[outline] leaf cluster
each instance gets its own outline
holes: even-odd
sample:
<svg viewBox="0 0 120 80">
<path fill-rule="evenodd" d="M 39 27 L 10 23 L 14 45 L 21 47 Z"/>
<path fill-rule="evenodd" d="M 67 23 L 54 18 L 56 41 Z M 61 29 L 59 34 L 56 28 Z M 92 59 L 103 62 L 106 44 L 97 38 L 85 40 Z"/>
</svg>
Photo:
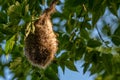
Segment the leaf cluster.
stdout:
<svg viewBox="0 0 120 80">
<path fill-rule="evenodd" d="M 33 23 L 36 18 L 42 13 L 42 8 L 39 6 L 44 4 L 46 2 L 43 0 L 0 0 L 0 56 L 3 54 L 7 55 L 10 54 L 12 55 L 12 59 L 11 62 L 6 66 L 9 66 L 11 70 L 15 73 L 14 79 L 16 78 L 22 80 L 26 79 L 28 75 L 32 76 L 32 80 L 57 80 L 59 79 L 58 72 L 58 66 L 60 66 L 63 70 L 64 71 L 66 67 L 70 69 L 70 70 L 77 71 L 76 67 L 74 63 L 79 60 L 83 60 L 84 62 L 85 63 L 81 66 L 84 68 L 83 73 L 87 72 L 85 71 L 90 71 L 92 76 L 92 74 L 98 74 L 98 77 L 96 77 L 96 80 L 119 80 L 120 70 L 120 26 L 119 22 L 120 22 L 118 13 L 119 9 L 120 0 L 65 0 L 63 4 L 61 1 L 58 5 L 59 6 L 64 6 L 61 8 L 63 12 L 56 12 L 50 19 L 59 18 L 59 22 L 52 25 L 56 25 L 57 27 L 56 31 L 58 34 L 59 45 L 59 49 L 55 56 L 57 56 L 56 57 L 50 66 L 45 70 L 39 69 L 29 64 L 24 55 L 24 39 L 27 34 L 27 31 L 31 31 L 33 27 L 32 27 L 31 23 Z M 111 24 L 116 24 L 118 25 L 114 27 L 113 25 L 108 25 L 107 21 L 105 21 L 105 16 L 104 16 L 105 15 L 107 9 L 110 13 L 106 15 L 109 16 L 109 14 L 114 15 L 115 19 L 117 22 L 112 21 Z M 97 26 L 100 20 L 101 20 L 102 26 Z M 4 66 L 0 67 L 1 71 L 2 70 Z M 0 63 L 0 65 L 4 65 L 2 64 Z M 64 22 L 64 24 L 61 23 Z M 108 39 L 105 38 L 107 37 Z"/>
</svg>

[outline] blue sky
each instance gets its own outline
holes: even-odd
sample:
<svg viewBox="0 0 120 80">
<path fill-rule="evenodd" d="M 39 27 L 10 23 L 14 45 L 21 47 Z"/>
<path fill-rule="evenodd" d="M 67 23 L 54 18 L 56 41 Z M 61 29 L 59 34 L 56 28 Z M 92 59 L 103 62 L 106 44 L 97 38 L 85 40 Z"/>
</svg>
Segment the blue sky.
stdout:
<svg viewBox="0 0 120 80">
<path fill-rule="evenodd" d="M 76 61 L 75 63 L 76 69 L 77 67 L 78 72 L 69 70 L 68 68 L 65 68 L 65 70 L 64 74 L 62 70 L 59 66 L 58 68 L 59 72 L 58 70 L 58 75 L 60 80 L 69 80 L 67 79 L 72 80 L 94 80 L 94 79 L 96 75 L 94 75 L 90 76 L 90 72 L 87 71 L 84 75 L 83 72 L 83 67 L 81 67 L 83 63 L 83 62 L 81 59 L 80 61 Z M 14 73 L 12 73 L 10 69 L 6 66 L 5 66 L 3 70 L 4 72 L 4 77 L 2 76 L 0 76 L 0 80 L 12 80 L 13 76 L 14 78 Z M 0 61 L 4 64 L 9 62 L 11 58 L 12 57 L 8 56 L 8 60 L 5 55 L 3 55 L 0 57 Z M 31 80 L 31 79 L 30 75 L 28 78 L 27 76 L 27 80 Z"/>
<path fill-rule="evenodd" d="M 78 70 L 78 72 L 72 71 L 67 68 L 65 68 L 65 70 L 64 74 L 62 70 L 59 66 L 58 68 L 59 72 L 58 70 L 59 73 L 58 73 L 60 80 L 69 80 L 67 79 L 72 80 L 94 80 L 94 79 L 96 75 L 94 75 L 90 76 L 90 72 L 85 72 L 87 73 L 83 74 L 83 68 L 81 67 L 83 63 L 83 61 L 79 61 L 75 62 L 76 67 Z M 4 71 L 4 75 L 6 75 L 4 79 L 1 75 L 0 77 L 0 80 L 11 80 L 11 79 L 14 75 L 15 74 L 11 73 L 10 69 L 6 66 L 3 71 Z M 109 10 L 108 12 L 107 9 L 103 17 L 105 17 L 106 15 L 105 21 L 106 20 L 108 23 L 112 23 L 111 22 L 110 19 L 111 21 L 110 17 L 114 17 L 115 18 L 111 13 L 109 16 L 108 14 Z M 4 58 L 6 61 L 5 57 L 6 59 L 5 55 L 4 55 L 0 58 L 3 63 L 5 61 L 1 59 Z M 99 26 L 103 26 L 100 24 L 103 24 L 99 22 L 97 25 Z M 120 17 L 120 10 L 119 8 L 118 14 Z M 63 2 L 64 2 L 64 0 L 60 0 Z M 105 39 L 106 39 L 105 35 L 104 38 Z M 114 24 L 115 25 L 110 25 L 112 26 L 116 25 Z M 114 27 L 113 27 L 114 29 L 116 28 Z M 59 11 L 61 11 L 60 9 Z M 106 16 L 107 14 L 108 16 Z"/>
<path fill-rule="evenodd" d="M 94 79 L 96 75 L 94 75 L 90 76 L 90 72 L 87 71 L 84 75 L 83 72 L 83 68 L 82 67 L 83 61 L 78 61 L 76 62 L 75 63 L 76 67 L 78 71 L 79 72 L 69 70 L 68 68 L 65 68 L 65 70 L 64 74 L 62 70 L 59 66 L 58 70 L 59 68 L 59 72 L 60 80 L 69 80 L 67 79 L 72 80 L 94 80 Z"/>
</svg>

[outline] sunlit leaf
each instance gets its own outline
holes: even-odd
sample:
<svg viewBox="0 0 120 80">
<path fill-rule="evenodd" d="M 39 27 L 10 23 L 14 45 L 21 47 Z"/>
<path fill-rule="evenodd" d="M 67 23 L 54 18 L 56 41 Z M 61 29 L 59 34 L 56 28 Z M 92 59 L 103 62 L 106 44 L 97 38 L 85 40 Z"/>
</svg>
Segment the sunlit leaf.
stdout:
<svg viewBox="0 0 120 80">
<path fill-rule="evenodd" d="M 25 15 L 28 13 L 29 9 L 29 5 L 27 4 L 25 7 Z"/>
<path fill-rule="evenodd" d="M 12 5 L 8 8 L 7 13 L 10 18 L 10 20 L 14 22 L 16 19 L 17 23 L 18 23 L 20 19 L 22 10 L 20 3 L 16 1 L 16 3 Z"/>
<path fill-rule="evenodd" d="M 6 55 L 7 54 L 12 51 L 13 47 L 15 43 L 16 35 L 13 35 L 10 39 L 6 41 L 5 50 Z"/>
<path fill-rule="evenodd" d="M 17 66 L 21 64 L 21 60 L 22 61 L 20 57 L 18 57 L 11 63 L 10 64 L 10 68 L 13 69 L 17 67 Z"/>
</svg>

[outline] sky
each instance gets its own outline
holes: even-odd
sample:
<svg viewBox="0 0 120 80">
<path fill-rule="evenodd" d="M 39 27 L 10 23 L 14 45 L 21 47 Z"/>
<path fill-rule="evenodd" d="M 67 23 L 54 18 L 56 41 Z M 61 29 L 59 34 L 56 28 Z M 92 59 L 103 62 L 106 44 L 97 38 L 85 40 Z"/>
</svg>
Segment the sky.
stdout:
<svg viewBox="0 0 120 80">
<path fill-rule="evenodd" d="M 75 63 L 76 67 L 78 70 L 78 72 L 72 71 L 67 68 L 65 68 L 65 70 L 64 74 L 62 70 L 59 66 L 58 69 L 58 73 L 60 80 L 68 80 L 69 77 L 69 80 L 94 80 L 94 77 L 96 76 L 90 76 L 90 72 L 85 72 L 87 73 L 83 74 L 83 68 L 80 66 L 84 63 L 82 61 L 78 61 L 76 62 Z M 10 67 L 5 66 L 3 70 L 4 71 L 4 75 L 6 76 L 2 77 L 4 76 L 0 76 L 0 80 L 12 80 L 13 76 L 14 78 L 14 73 L 12 73 L 12 71 L 8 68 Z M 4 55 L 3 54 L 0 58 L 0 60 L 3 64 L 8 62 L 12 59 L 11 58 L 9 54 L 8 58 Z M 59 12 L 62 12 L 61 8 L 63 5 L 59 6 L 56 7 Z M 60 26 L 63 26 L 65 22 L 66 21 L 61 22 L 62 25 Z M 2 44 L 3 49 L 5 46 L 5 44 Z M 62 0 L 60 1 L 64 3 L 64 0 Z M 59 19 L 53 20 L 59 22 L 56 20 L 58 20 Z M 30 80 L 30 76 L 29 78 L 26 79 Z"/>
<path fill-rule="evenodd" d="M 72 80 L 95 80 L 93 79 L 97 76 L 95 75 L 90 76 L 90 72 L 87 71 L 84 75 L 83 72 L 83 68 L 82 67 L 83 61 L 76 61 L 75 63 L 76 69 L 77 67 L 78 72 L 74 71 L 69 70 L 71 69 L 65 68 L 65 70 L 64 74 L 62 70 L 59 66 L 58 70 L 59 68 L 59 72 L 60 80 L 69 80 L 67 79 Z"/>
<path fill-rule="evenodd" d="M 64 74 L 62 70 L 59 66 L 58 69 L 59 70 L 58 73 L 60 80 L 69 80 L 67 79 L 72 80 L 95 80 L 93 79 L 97 76 L 95 75 L 90 76 L 90 72 L 87 71 L 84 75 L 83 72 L 83 68 L 81 67 L 83 63 L 83 61 L 79 60 L 81 61 L 76 61 L 75 64 L 78 71 L 79 72 L 72 71 L 67 68 L 65 68 L 65 70 Z M 14 75 L 15 74 L 11 73 L 11 70 L 6 66 L 3 71 L 4 71 L 4 75 L 7 75 L 3 78 L 4 77 L 0 76 L 0 80 L 11 80 Z M 7 56 L 3 55 L 0 57 L 0 61 L 4 63 L 5 61 L 6 63 L 6 57 Z M 113 18 L 113 15 L 109 15 L 109 16 L 106 16 L 105 20 L 109 22 L 108 23 L 112 22 L 110 20 L 110 16 L 112 16 Z M 108 12 L 107 9 L 104 15 L 104 17 L 107 13 L 108 14 L 109 10 Z M 118 14 L 120 17 L 120 10 L 119 8 Z M 98 24 L 100 27 L 102 23 L 99 22 Z M 59 6 L 58 9 L 61 13 L 61 9 L 60 11 L 61 7 L 59 10 Z M 64 0 L 61 0 L 61 2 L 64 2 Z M 8 57 L 9 59 L 11 58 L 9 57 Z M 27 79 L 30 80 L 30 78 Z"/>
<path fill-rule="evenodd" d="M 66 66 L 64 74 L 61 68 L 62 67 L 58 67 L 58 75 L 60 80 L 69 80 L 67 79 L 72 80 L 95 80 L 93 79 L 97 76 L 95 75 L 90 76 L 90 72 L 87 71 L 84 75 L 83 72 L 83 67 L 82 66 L 83 62 L 81 59 L 80 61 L 76 61 L 75 63 L 76 69 L 77 67 L 78 72 L 76 71 L 72 71 L 67 68 Z M 12 80 L 13 76 L 14 78 L 14 73 L 12 73 L 12 71 L 8 68 L 10 67 L 5 66 L 3 70 L 4 72 L 4 77 L 2 76 L 0 76 L 0 80 Z M 3 64 L 7 63 L 11 60 L 11 56 L 9 55 L 7 59 L 5 55 L 3 55 L 0 57 L 0 60 Z M 28 75 L 27 80 L 31 80 L 31 76 L 29 76 Z"/>
</svg>

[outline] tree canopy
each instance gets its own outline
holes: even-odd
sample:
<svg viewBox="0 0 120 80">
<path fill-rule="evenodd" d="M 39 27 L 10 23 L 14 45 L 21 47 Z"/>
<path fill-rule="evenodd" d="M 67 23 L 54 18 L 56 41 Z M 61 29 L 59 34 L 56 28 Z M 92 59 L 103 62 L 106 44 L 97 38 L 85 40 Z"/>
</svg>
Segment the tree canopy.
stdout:
<svg viewBox="0 0 120 80">
<path fill-rule="evenodd" d="M 59 80 L 58 73 L 58 66 L 60 66 L 64 72 L 65 67 L 69 68 L 70 70 L 77 71 L 76 67 L 74 64 L 75 61 L 82 60 L 85 62 L 82 66 L 84 69 L 83 73 L 87 72 L 85 71 L 90 71 L 91 75 L 96 74 L 97 74 L 96 80 L 120 80 L 120 0 L 60 0 L 56 7 L 56 12 L 51 17 L 52 22 L 54 31 L 57 33 L 59 42 L 59 48 L 55 56 L 56 56 L 53 62 L 44 70 L 38 68 L 33 66 L 29 63 L 24 55 L 24 41 L 26 33 L 26 30 L 32 30 L 32 26 L 31 23 L 41 15 L 45 8 L 47 8 L 52 0 L 47 0 L 47 2 L 44 0 L 0 0 L 0 56 L 5 55 L 7 59 L 8 55 L 11 55 L 11 59 L 10 61 L 6 63 L 2 63 L 2 59 L 0 62 L 0 75 L 4 76 L 3 69 L 7 65 L 12 71 L 15 75 L 12 79 L 25 80 L 28 75 L 32 75 L 32 80 Z"/>
</svg>

